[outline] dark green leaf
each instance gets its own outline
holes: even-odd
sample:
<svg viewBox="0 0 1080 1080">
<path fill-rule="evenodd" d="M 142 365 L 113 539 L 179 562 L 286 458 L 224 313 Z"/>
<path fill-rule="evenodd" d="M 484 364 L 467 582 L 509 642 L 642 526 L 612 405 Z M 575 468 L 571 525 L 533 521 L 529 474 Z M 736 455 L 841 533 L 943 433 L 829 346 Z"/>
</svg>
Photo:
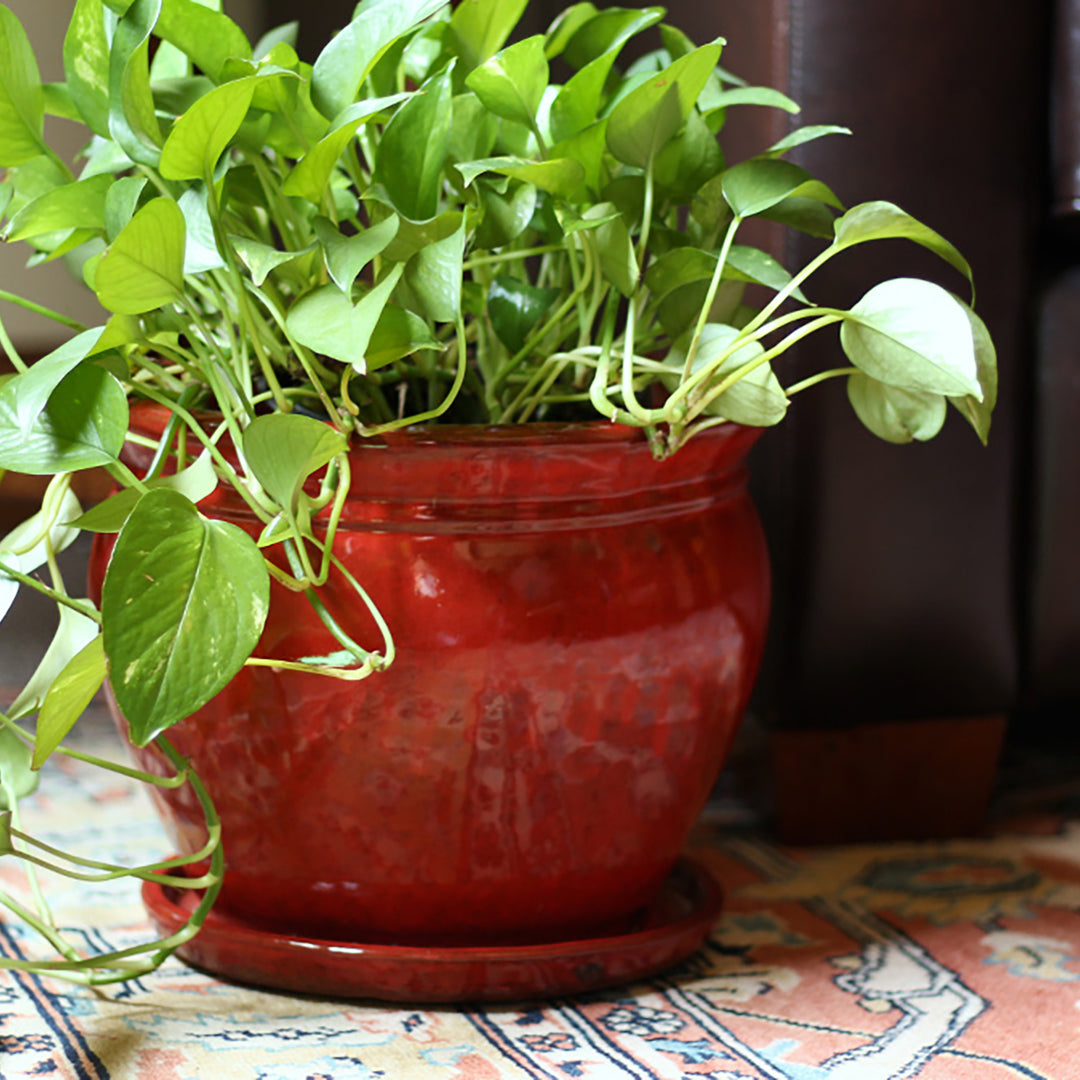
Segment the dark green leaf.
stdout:
<svg viewBox="0 0 1080 1080">
<path fill-rule="evenodd" d="M 61 743 L 92 700 L 106 678 L 106 663 L 101 634 L 95 634 L 91 641 L 72 657 L 50 686 L 43 701 L 37 723 L 31 766 L 35 771 L 40 768 Z"/>
<path fill-rule="evenodd" d="M 288 513 L 295 513 L 301 490 L 306 479 L 347 449 L 347 439 L 327 423 L 294 413 L 274 413 L 258 417 L 248 426 L 243 435 L 244 456 L 253 473 L 266 492 Z"/>
<path fill-rule="evenodd" d="M 883 282 L 871 289 L 851 310 L 841 327 L 841 345 L 852 363 L 874 379 L 900 389 L 953 396 L 982 396 L 970 323 L 963 305 L 944 289 L 921 279 L 900 278 Z"/>
<path fill-rule="evenodd" d="M 405 217 L 414 221 L 427 221 L 438 214 L 442 170 L 448 150 L 452 118 L 452 101 L 451 68 L 447 69 L 427 81 L 416 94 L 397 111 L 384 130 L 375 166 L 374 179 L 383 185 L 396 209 Z"/>
<path fill-rule="evenodd" d="M 683 130 L 657 154 L 655 164 L 655 182 L 658 190 L 681 202 L 689 202 L 709 181 L 724 169 L 724 158 L 716 138 L 696 111 L 691 111 Z"/>
<path fill-rule="evenodd" d="M 814 199 L 802 197 L 790 197 L 782 200 L 765 211 L 759 216 L 819 238 L 832 239 L 834 235 L 835 214 L 826 204 Z"/>
<path fill-rule="evenodd" d="M 889 443 L 904 444 L 914 440 L 925 441 L 931 439 L 940 431 L 946 417 L 946 401 L 942 395 L 908 390 L 886 385 L 858 371 L 848 377 L 847 384 L 848 398 L 858 418 L 871 432 Z"/>
<path fill-rule="evenodd" d="M 94 286 L 100 301 L 108 310 L 122 314 L 140 314 L 176 300 L 182 295 L 185 245 L 185 226 L 183 214 L 175 202 L 165 197 L 159 197 L 146 204 L 121 232 L 102 258 L 95 271 Z"/>
<path fill-rule="evenodd" d="M 449 159 L 455 162 L 473 160 L 491 156 L 499 130 L 499 119 L 491 114 L 474 94 L 470 92 L 454 96 L 453 105 L 453 119 L 449 147 Z"/>
<path fill-rule="evenodd" d="M 269 606 L 269 575 L 255 542 L 235 525 L 205 519 L 186 497 L 164 488 L 147 493 L 133 512 L 119 535 L 103 586 L 102 605 L 105 650 L 109 660 L 111 684 L 120 709 L 129 722 L 132 741 L 142 747 L 168 727 L 190 715 L 217 694 L 240 669 L 257 644 Z"/>
<path fill-rule="evenodd" d="M 0 166 L 14 166 L 22 164 L 42 154 L 45 149 L 43 132 L 44 104 L 40 75 L 32 48 L 20 22 L 7 7 L 0 5 Z"/>
<path fill-rule="evenodd" d="M 312 101 L 322 114 L 332 120 L 355 101 L 360 88 L 380 56 L 399 37 L 438 11 L 446 0 L 361 0 L 352 20 L 322 51 L 316 61 L 311 77 Z"/>
<path fill-rule="evenodd" d="M 550 310 L 560 294 L 559 288 L 539 288 L 513 277 L 502 275 L 496 278 L 489 289 L 487 307 L 492 326 L 496 334 L 512 355 L 516 354 L 525 344 L 531 331 Z"/>
</svg>

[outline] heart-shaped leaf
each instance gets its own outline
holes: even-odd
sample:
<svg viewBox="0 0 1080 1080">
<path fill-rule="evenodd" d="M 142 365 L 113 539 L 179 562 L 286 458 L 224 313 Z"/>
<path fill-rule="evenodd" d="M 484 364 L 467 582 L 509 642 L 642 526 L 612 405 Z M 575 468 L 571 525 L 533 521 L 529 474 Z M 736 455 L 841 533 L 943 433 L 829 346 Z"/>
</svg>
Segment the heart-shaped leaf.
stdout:
<svg viewBox="0 0 1080 1080">
<path fill-rule="evenodd" d="M 349 236 L 344 236 L 329 219 L 318 217 L 314 219 L 314 227 L 317 238 L 322 247 L 326 266 L 333 280 L 345 295 L 349 295 L 356 278 L 375 257 L 385 251 L 397 234 L 401 219 L 395 214 L 391 214 L 383 220 L 356 234 Z"/>
<path fill-rule="evenodd" d="M 584 167 L 578 162 L 569 158 L 556 158 L 541 162 L 534 162 L 527 159 L 513 156 L 503 156 L 461 163 L 457 167 L 464 179 L 467 188 L 477 177 L 486 172 L 492 172 L 530 183 L 554 195 L 569 198 L 578 191 L 585 177 Z"/>
<path fill-rule="evenodd" d="M 410 260 L 406 267 L 405 275 L 408 285 L 421 304 L 423 314 L 432 320 L 440 322 L 453 322 L 457 320 L 461 306 L 462 270 L 466 237 L 466 223 L 463 215 L 458 230 L 444 239 L 421 248 Z"/>
<path fill-rule="evenodd" d="M 502 48 L 527 6 L 527 0 L 464 0 L 456 6 L 450 21 L 449 35 L 458 53 L 469 70 L 477 67 Z"/>
<path fill-rule="evenodd" d="M 417 94 L 401 106 L 384 129 L 375 166 L 374 179 L 384 186 L 394 207 L 405 217 L 414 221 L 427 221 L 438 213 L 442 171 L 449 144 L 453 107 L 452 68 L 448 67 L 425 83 Z"/>
<path fill-rule="evenodd" d="M 269 495 L 288 513 L 295 512 L 300 492 L 306 479 L 347 448 L 347 439 L 327 423 L 297 414 L 276 413 L 258 417 L 246 429 L 243 436 L 244 456 L 256 478 Z"/>
<path fill-rule="evenodd" d="M 488 314 L 496 334 L 512 355 L 516 354 L 525 344 L 530 333 L 548 311 L 561 294 L 558 288 L 540 288 L 513 277 L 502 275 L 495 279 L 489 290 L 487 304 Z"/>
<path fill-rule="evenodd" d="M 140 314 L 175 301 L 182 295 L 185 251 L 185 224 L 183 214 L 178 205 L 169 198 L 159 197 L 142 207 L 107 250 L 95 269 L 94 286 L 99 300 L 106 309 L 121 314 Z"/>
<path fill-rule="evenodd" d="M 365 356 L 372 333 L 388 300 L 404 269 L 403 264 L 396 264 L 381 282 L 372 289 L 355 305 L 335 284 L 324 286 L 302 297 L 290 310 L 287 317 L 287 328 L 296 340 L 317 352 L 350 365 L 361 375 L 366 371 Z"/>
<path fill-rule="evenodd" d="M 926 393 L 962 397 L 971 395 L 981 400 L 983 392 L 979 382 L 971 324 L 962 304 L 942 287 L 919 279 L 901 278 L 883 282 L 871 289 L 850 311 L 841 328 L 841 346 L 854 365 L 868 375 L 889 386 Z"/>
<path fill-rule="evenodd" d="M 426 322 L 413 312 L 389 303 L 384 309 L 370 339 L 366 355 L 367 371 L 373 371 L 422 349 L 442 350 L 445 346 L 431 332 Z"/>
<path fill-rule="evenodd" d="M 858 371 L 847 379 L 847 394 L 854 411 L 864 425 L 874 434 L 886 441 L 898 444 L 908 443 L 913 440 L 926 441 L 937 435 L 943 425 L 946 414 L 946 401 L 942 395 L 908 390 L 886 385 Z"/>
<path fill-rule="evenodd" d="M 217 82 L 227 61 L 232 57 L 251 58 L 252 49 L 245 34 L 235 22 L 220 11 L 219 5 L 206 3 L 201 0 L 164 0 L 155 28 L 156 34 L 190 58 L 208 77 Z"/>
<path fill-rule="evenodd" d="M 250 107 L 255 88 L 256 77 L 248 76 L 218 86 L 199 99 L 176 121 L 162 149 L 159 172 L 167 180 L 194 180 L 212 177 L 217 161 L 239 129 Z"/>
<path fill-rule="evenodd" d="M 548 64 L 544 49 L 544 35 L 534 35 L 502 50 L 466 76 L 466 84 L 489 110 L 499 116 L 531 127 L 535 125 L 538 110 L 548 83 Z"/>
<path fill-rule="evenodd" d="M 757 158 L 735 165 L 723 174 L 722 183 L 723 194 L 733 212 L 741 217 L 747 217 L 763 213 L 789 198 L 809 198 L 842 209 L 842 204 L 826 185 L 814 179 L 807 171 L 792 163 L 773 158 Z"/>
<path fill-rule="evenodd" d="M 984 322 L 967 306 L 963 305 L 971 327 L 976 359 L 977 377 L 982 393 L 981 398 L 972 394 L 962 397 L 949 397 L 950 401 L 971 425 L 985 446 L 988 440 L 992 413 L 997 401 L 998 389 L 998 377 L 995 346 Z"/>
<path fill-rule="evenodd" d="M 254 540 L 232 523 L 207 520 L 183 494 L 160 488 L 145 495 L 120 532 L 101 592 L 104 640 L 113 692 L 130 728 L 131 740 L 143 747 L 158 734 L 203 706 L 238 672 L 258 641 L 269 606 L 269 574 Z"/>
<path fill-rule="evenodd" d="M 76 228 L 104 230 L 106 194 L 113 182 L 112 176 L 100 175 L 51 190 L 23 207 L 10 221 L 5 231 L 5 240 L 14 242 L 58 230 Z"/>
</svg>

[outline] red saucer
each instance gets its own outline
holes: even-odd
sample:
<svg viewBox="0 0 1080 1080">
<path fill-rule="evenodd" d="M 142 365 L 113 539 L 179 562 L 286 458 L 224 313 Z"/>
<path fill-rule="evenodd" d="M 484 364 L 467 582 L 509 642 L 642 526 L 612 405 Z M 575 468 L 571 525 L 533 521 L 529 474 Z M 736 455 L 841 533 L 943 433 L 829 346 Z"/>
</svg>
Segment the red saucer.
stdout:
<svg viewBox="0 0 1080 1080">
<path fill-rule="evenodd" d="M 269 988 L 326 996 L 418 1003 L 515 1001 L 565 996 L 624 984 L 655 974 L 686 958 L 700 947 L 715 922 L 721 907 L 721 890 L 706 867 L 690 856 L 681 857 L 656 901 L 640 915 L 633 932 L 584 940 L 528 946 L 416 947 L 312 939 L 271 932 L 248 925 L 234 916 L 213 911 L 197 936 L 178 949 L 178 955 L 191 964 L 228 979 Z M 157 928 L 166 936 L 176 931 L 197 901 L 197 894 L 168 888 L 151 881 L 143 884 L 142 898 Z"/>
</svg>

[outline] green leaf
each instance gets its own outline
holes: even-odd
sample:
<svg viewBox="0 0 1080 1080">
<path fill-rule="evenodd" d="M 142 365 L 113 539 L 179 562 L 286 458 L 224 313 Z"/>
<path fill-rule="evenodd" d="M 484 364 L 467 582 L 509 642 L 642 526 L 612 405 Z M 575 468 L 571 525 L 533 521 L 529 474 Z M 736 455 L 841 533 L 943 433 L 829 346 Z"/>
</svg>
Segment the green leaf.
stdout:
<svg viewBox="0 0 1080 1080">
<path fill-rule="evenodd" d="M 942 287 L 919 279 L 901 278 L 883 282 L 871 289 L 850 311 L 841 327 L 841 345 L 851 362 L 870 377 L 897 388 L 933 394 L 982 397 L 970 323 L 963 305 Z"/>
<path fill-rule="evenodd" d="M 105 27 L 105 10 L 102 0 L 76 0 L 63 45 L 63 56 L 66 81 L 76 107 L 89 128 L 97 135 L 109 138 L 109 44 Z"/>
<path fill-rule="evenodd" d="M 78 500 L 69 489 L 64 495 L 55 519 L 49 525 L 44 510 L 39 511 L 18 525 L 0 540 L 0 562 L 9 568 L 24 574 L 31 574 L 47 561 L 49 548 L 56 554 L 64 550 L 78 537 L 78 529 L 67 523 L 81 511 Z M 5 617 L 18 593 L 20 584 L 0 571 L 0 621 Z"/>
<path fill-rule="evenodd" d="M 60 606 L 58 627 L 42 659 L 32 675 L 8 710 L 12 717 L 21 717 L 36 711 L 40 708 L 50 687 L 73 657 L 99 634 L 98 624 L 92 619 L 66 606 Z"/>
<path fill-rule="evenodd" d="M 705 411 L 709 415 L 721 416 L 734 422 L 760 427 L 776 425 L 785 417 L 789 399 L 766 361 L 752 369 L 709 403 Z M 704 327 L 692 366 L 694 372 L 718 360 L 740 335 L 734 326 L 710 323 Z M 717 384 L 743 366 L 755 361 L 765 353 L 760 343 L 751 341 L 741 346 L 720 363 L 704 388 Z M 684 339 L 669 352 L 668 362 L 676 371 L 681 371 L 685 364 L 687 343 Z M 677 380 L 669 380 L 669 389 L 677 385 Z"/>
<path fill-rule="evenodd" d="M 682 132 L 664 146 L 656 156 L 654 172 L 657 189 L 681 202 L 690 202 L 707 182 L 720 174 L 724 167 L 724 158 L 716 138 L 696 111 L 691 111 Z"/>
<path fill-rule="evenodd" d="M 256 478 L 268 494 L 287 512 L 295 513 L 303 485 L 306 479 L 347 449 L 347 439 L 327 423 L 295 413 L 275 413 L 258 417 L 248 426 L 243 435 L 244 456 Z"/>
<path fill-rule="evenodd" d="M 834 194 L 823 184 L 801 167 L 782 160 L 767 158 L 758 158 L 737 164 L 723 173 L 722 184 L 723 195 L 734 213 L 744 218 L 760 214 L 793 197 L 813 199 L 842 209 L 842 205 Z"/>
<path fill-rule="evenodd" d="M 488 294 L 487 311 L 496 334 L 512 355 L 516 354 L 525 345 L 530 333 L 560 296 L 561 289 L 555 288 L 539 288 L 511 276 L 501 275 L 493 281 Z"/>
<path fill-rule="evenodd" d="M 401 218 L 396 234 L 382 254 L 390 263 L 405 263 L 417 252 L 427 246 L 445 239 L 453 234 L 460 228 L 464 215 L 461 210 L 445 211 L 435 218 L 425 222 L 411 222 Z"/>
<path fill-rule="evenodd" d="M 844 248 L 872 240 L 899 238 L 910 240 L 937 254 L 961 273 L 973 284 L 972 271 L 967 261 L 954 246 L 938 233 L 926 226 L 894 204 L 878 201 L 857 205 L 835 221 L 835 247 Z"/>
<path fill-rule="evenodd" d="M 92 363 L 83 363 L 66 375 L 53 392 L 44 410 L 28 427 L 14 428 L 0 396 L 0 467 L 32 475 L 50 475 L 60 472 L 81 470 L 115 463 L 127 432 L 127 405 L 125 391 L 110 373 Z"/>
<path fill-rule="evenodd" d="M 245 34 L 236 23 L 218 10 L 197 0 L 163 0 L 156 26 L 156 33 L 191 59 L 197 67 L 216 82 L 221 82 L 221 73 L 228 59 L 235 57 L 251 58 L 252 50 Z"/>
<path fill-rule="evenodd" d="M 311 79 L 312 102 L 325 117 L 332 120 L 355 101 L 360 88 L 377 61 L 396 39 L 435 13 L 443 6 L 445 0 L 362 0 L 352 20 L 321 52 L 314 66 Z"/>
<path fill-rule="evenodd" d="M 426 322 L 413 312 L 392 304 L 387 304 L 382 313 L 370 339 L 366 355 L 367 371 L 374 371 L 421 349 L 443 350 L 444 346 L 431 332 Z"/>
<path fill-rule="evenodd" d="M 902 389 L 884 384 L 858 371 L 847 379 L 848 398 L 858 418 L 872 433 L 886 441 L 897 444 L 909 443 L 913 440 L 925 441 L 931 439 L 940 431 L 946 417 L 946 401 L 942 395 Z"/>
<path fill-rule="evenodd" d="M 136 488 L 124 488 L 91 508 L 71 522 L 72 526 L 89 532 L 110 533 L 119 532 L 144 494 Z M 189 466 L 174 474 L 157 478 L 147 483 L 149 489 L 166 488 L 181 493 L 193 503 L 197 503 L 209 496 L 217 488 L 217 479 L 209 453 L 205 451 Z"/>
<path fill-rule="evenodd" d="M 106 194 L 113 182 L 111 176 L 96 176 L 53 189 L 26 205 L 10 220 L 5 231 L 5 239 L 11 243 L 62 229 L 79 228 L 104 231 Z"/>
<path fill-rule="evenodd" d="M 133 0 L 115 29 L 110 55 L 109 133 L 133 161 L 156 168 L 159 160 L 162 137 L 149 80 L 149 40 L 161 7 L 162 0 Z"/>
<path fill-rule="evenodd" d="M 175 202 L 165 197 L 158 197 L 142 207 L 107 250 L 96 269 L 94 283 L 98 299 L 107 310 L 122 314 L 140 314 L 178 300 L 182 296 L 185 243 L 185 226 L 183 214 Z"/>
<path fill-rule="evenodd" d="M 710 98 L 708 107 L 704 115 L 705 121 L 714 132 L 722 125 L 726 109 L 731 106 L 746 105 L 764 106 L 778 108 L 792 114 L 800 112 L 800 106 L 785 94 L 773 88 L 764 86 L 746 86 L 721 91 Z"/>
<path fill-rule="evenodd" d="M 184 256 L 183 267 L 186 274 L 221 268 L 226 265 L 218 247 L 208 203 L 206 186 L 200 182 L 187 185 L 177 204 L 184 219 Z"/>
<path fill-rule="evenodd" d="M 971 425 L 984 445 L 988 442 L 992 411 L 997 402 L 998 388 L 998 378 L 995 347 L 985 323 L 966 305 L 962 305 L 970 323 L 976 359 L 977 377 L 982 392 L 981 398 L 975 395 L 967 395 L 963 397 L 949 397 L 950 401 Z"/>
<path fill-rule="evenodd" d="M 229 239 L 234 249 L 250 272 L 253 284 L 257 287 L 261 287 L 271 272 L 275 269 L 311 253 L 316 250 L 316 245 L 312 244 L 298 251 L 282 251 L 248 237 L 232 234 Z"/>
<path fill-rule="evenodd" d="M 501 194 L 491 186 L 481 181 L 476 187 L 480 205 L 483 211 L 483 218 L 476 232 L 474 242 L 476 248 L 489 249 L 503 246 L 519 236 L 532 220 L 537 204 L 537 190 L 534 185 L 518 182 L 511 185 L 506 194 Z"/>
<path fill-rule="evenodd" d="M 269 574 L 254 540 L 233 524 L 205 519 L 186 497 L 165 488 L 145 494 L 119 535 L 101 592 L 104 640 L 112 687 L 119 707 L 129 723 L 131 739 L 138 746 L 145 746 L 158 734 L 203 706 L 238 672 L 258 641 L 269 607 Z"/>
<path fill-rule="evenodd" d="M 601 271 L 604 278 L 615 286 L 622 295 L 631 296 L 637 288 L 639 270 L 631 237 L 622 216 L 611 216 L 615 208 L 613 203 L 600 203 L 588 208 L 582 216 L 584 220 L 605 219 L 595 230 L 596 243 L 599 254 Z"/>
<path fill-rule="evenodd" d="M 136 210 L 140 196 L 145 188 L 147 181 L 145 177 L 130 176 L 117 179 L 107 188 L 104 206 L 104 221 L 106 238 L 110 243 L 130 221 Z"/>
<path fill-rule="evenodd" d="M 96 634 L 66 665 L 57 675 L 46 693 L 37 722 L 31 768 L 38 770 L 61 743 L 90 703 L 106 678 L 106 666 L 102 635 Z"/>
<path fill-rule="evenodd" d="M 449 35 L 457 52 L 469 70 L 474 69 L 502 48 L 527 6 L 527 0 L 460 0 L 454 11 L 449 24 Z"/>
<path fill-rule="evenodd" d="M 770 146 L 764 153 L 770 156 L 778 156 L 792 149 L 825 136 L 833 134 L 851 135 L 852 131 L 848 128 L 836 125 L 808 125 L 794 130 Z"/>
<path fill-rule="evenodd" d="M 599 11 L 594 8 L 592 17 L 583 19 L 566 41 L 561 50 L 567 63 L 575 69 L 581 70 L 607 53 L 616 53 L 627 40 L 659 22 L 665 14 L 664 9 L 659 7 L 649 7 L 642 9 L 612 7 Z"/>
<path fill-rule="evenodd" d="M 286 324 L 289 332 L 296 340 L 317 352 L 350 365 L 359 375 L 366 372 L 365 356 L 370 339 L 385 306 L 404 269 L 403 264 L 396 264 L 382 281 L 372 289 L 356 305 L 335 285 L 326 285 L 302 297 L 289 311 Z"/>
<path fill-rule="evenodd" d="M 471 89 L 489 110 L 503 118 L 535 128 L 537 114 L 548 82 L 549 75 L 543 35 L 534 35 L 504 49 L 470 72 L 465 81 L 466 86 Z"/>
<path fill-rule="evenodd" d="M 333 280 L 345 295 L 349 295 L 356 278 L 373 259 L 382 253 L 396 236 L 400 225 L 400 217 L 392 214 L 382 221 L 351 236 L 344 236 L 328 218 L 316 217 L 313 223 L 316 236 L 322 248 L 326 266 Z"/>
<path fill-rule="evenodd" d="M 82 124 L 82 118 L 75 105 L 71 94 L 67 86 L 63 83 L 44 83 L 42 86 L 44 111 L 46 115 L 73 121 Z"/>
<path fill-rule="evenodd" d="M 606 133 L 607 119 L 595 123 L 574 135 L 557 143 L 550 148 L 550 158 L 555 159 L 570 159 L 580 164 L 584 171 L 584 183 L 590 192 L 599 193 L 603 183 L 603 164 L 606 147 Z"/>
<path fill-rule="evenodd" d="M 791 274 L 769 254 L 756 248 L 742 245 L 731 245 L 723 277 L 738 280 L 744 280 L 765 286 L 779 292 L 791 282 Z M 804 303 L 809 303 L 800 288 L 795 288 L 789 295 Z"/>
<path fill-rule="evenodd" d="M 398 110 L 383 131 L 374 172 L 375 181 L 384 185 L 395 208 L 405 217 L 414 221 L 427 221 L 438 213 L 443 167 L 449 146 L 453 101 L 451 77 L 452 71 L 449 67 L 428 80 L 415 95 Z"/>
<path fill-rule="evenodd" d="M 472 92 L 455 95 L 453 102 L 453 116 L 449 146 L 449 159 L 454 162 L 473 160 L 490 156 L 499 132 L 499 120 L 488 111 Z"/>
<path fill-rule="evenodd" d="M 759 216 L 821 239 L 832 239 L 834 235 L 834 224 L 836 219 L 833 211 L 825 204 L 815 199 L 802 197 L 792 197 L 781 200 Z"/>
<path fill-rule="evenodd" d="M 721 43 L 714 42 L 681 57 L 662 71 L 647 78 L 643 83 L 620 100 L 611 112 L 606 132 L 608 148 L 619 160 L 643 169 L 648 169 L 656 155 L 681 127 L 713 71 L 721 51 Z"/>
<path fill-rule="evenodd" d="M 405 281 L 419 301 L 424 314 L 431 320 L 441 322 L 455 322 L 460 314 L 464 253 L 466 238 L 466 222 L 463 216 L 457 231 L 446 238 L 422 248 L 412 256 L 405 268 Z"/>
<path fill-rule="evenodd" d="M 40 76 L 32 48 L 20 22 L 6 6 L 0 5 L 0 166 L 10 167 L 22 164 L 44 153 L 44 102 Z"/>
<path fill-rule="evenodd" d="M 31 769 L 31 749 L 16 733 L 5 727 L 0 730 L 0 811 L 4 811 L 0 820 L 0 855 L 14 852 L 10 831 L 10 811 L 19 800 L 31 794 L 36 790 L 39 778 L 37 773 Z"/>
<path fill-rule="evenodd" d="M 554 195 L 566 198 L 572 198 L 584 181 L 585 173 L 583 166 L 577 161 L 567 158 L 556 158 L 541 162 L 534 162 L 523 158 L 508 156 L 502 156 L 461 163 L 457 166 L 467 187 L 480 175 L 486 172 L 492 172 L 530 183 Z"/>
<path fill-rule="evenodd" d="M 548 58 L 551 59 L 561 54 L 565 49 L 567 44 L 580 27 L 591 20 L 597 13 L 597 8 L 588 0 L 581 0 L 560 12 L 551 23 L 546 33 Z"/>
<path fill-rule="evenodd" d="M 322 206 L 331 175 L 345 149 L 353 139 L 360 126 L 372 118 L 378 116 L 413 95 L 403 93 L 380 98 L 371 99 L 351 105 L 342 112 L 331 128 L 298 162 L 286 179 L 282 190 L 286 195 L 303 197 L 318 206 Z"/>
<path fill-rule="evenodd" d="M 195 180 L 212 177 L 217 161 L 239 129 L 250 107 L 255 87 L 255 77 L 249 76 L 219 86 L 194 103 L 175 123 L 162 149 L 159 172 L 167 180 Z"/>
</svg>

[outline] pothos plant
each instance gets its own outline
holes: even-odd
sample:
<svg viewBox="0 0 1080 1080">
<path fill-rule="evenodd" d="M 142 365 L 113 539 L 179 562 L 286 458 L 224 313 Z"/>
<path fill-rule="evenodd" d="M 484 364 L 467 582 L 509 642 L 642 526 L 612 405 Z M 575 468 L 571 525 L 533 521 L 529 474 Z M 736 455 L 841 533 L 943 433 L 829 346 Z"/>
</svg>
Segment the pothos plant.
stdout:
<svg viewBox="0 0 1080 1080">
<path fill-rule="evenodd" d="M 776 425 L 794 396 L 815 383 L 842 377 L 856 414 L 876 434 L 895 443 L 933 437 L 952 403 L 985 441 L 996 391 L 993 344 L 970 305 L 934 283 L 906 278 L 876 284 L 849 310 L 816 301 L 812 275 L 828 261 L 865 242 L 902 237 L 936 253 L 970 283 L 970 266 L 945 238 L 888 202 L 844 208 L 832 190 L 785 156 L 811 139 L 848 134 L 837 126 L 800 127 L 747 161 L 728 162 L 718 137 L 732 108 L 799 109 L 775 89 L 747 86 L 718 66 L 723 40 L 697 45 L 664 20 L 665 10 L 571 6 L 543 33 L 510 42 L 527 0 L 366 0 L 310 66 L 297 56 L 293 24 L 251 43 L 213 0 L 76 0 L 63 44 L 64 82 L 44 84 L 19 19 L 0 5 L 0 202 L 4 240 L 29 245 L 31 265 L 63 259 L 97 296 L 103 316 L 93 328 L 5 290 L 0 297 L 58 322 L 69 334 L 60 348 L 28 365 L 0 326 L 0 340 L 14 371 L 0 384 L 0 469 L 49 478 L 39 512 L 0 542 L 0 615 L 23 587 L 56 602 L 60 626 L 36 673 L 1 718 L 0 847 L 11 855 L 89 878 L 152 874 L 208 890 L 190 925 L 175 938 L 104 957 L 80 957 L 52 925 L 44 900 L 0 899 L 62 953 L 34 968 L 93 983 L 125 978 L 155 965 L 205 918 L 223 864 L 213 804 L 163 733 L 214 696 L 243 665 L 270 664 L 339 679 L 362 679 L 393 662 L 393 632 L 334 555 L 334 532 L 350 483 L 350 442 L 423 422 L 494 424 L 601 419 L 641 427 L 659 457 L 715 424 Z M 157 740 L 178 771 L 153 783 L 193 783 L 208 816 L 210 870 L 188 879 L 179 859 L 127 870 L 61 853 L 19 829 L 18 800 L 65 738 L 107 675 L 136 745 Z M 332 654 L 284 662 L 255 656 L 272 579 L 307 596 L 339 646 Z M 66 588 L 56 556 L 81 530 L 118 534 L 99 606 Z M 795 272 L 739 238 L 745 222 L 760 217 L 822 238 L 821 253 Z M 376 649 L 351 640 L 320 597 L 329 573 L 344 575 L 383 631 Z M 838 330 L 840 365 L 792 382 L 777 362 L 803 337 Z M 196 504 L 220 484 L 231 485 L 262 524 L 257 537 L 203 515 Z M 73 473 L 104 467 L 118 485 L 113 496 L 84 512 L 70 490 Z M 77 162 L 64 161 L 47 140 L 46 117 L 81 127 L 86 145 Z M 169 417 L 159 439 L 129 427 L 130 402 L 157 404 Z M 150 468 L 137 476 L 124 461 L 125 443 L 151 447 Z"/>
</svg>

